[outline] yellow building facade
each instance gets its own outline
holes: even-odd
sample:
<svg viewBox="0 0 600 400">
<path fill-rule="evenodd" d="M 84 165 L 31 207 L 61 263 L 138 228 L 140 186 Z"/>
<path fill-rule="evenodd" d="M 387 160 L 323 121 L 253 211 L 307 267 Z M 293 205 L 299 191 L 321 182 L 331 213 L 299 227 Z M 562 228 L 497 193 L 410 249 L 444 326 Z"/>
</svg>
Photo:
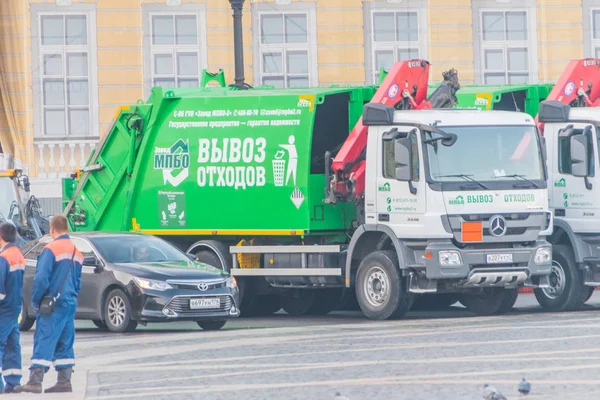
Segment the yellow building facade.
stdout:
<svg viewBox="0 0 600 400">
<path fill-rule="evenodd" d="M 61 178 L 84 163 L 91 150 L 108 129 L 119 106 L 145 100 L 154 86 L 197 86 L 203 69 L 213 72 L 224 69 L 229 84 L 234 80 L 233 22 L 229 0 L 1 0 L 0 6 L 0 142 L 3 152 L 0 156 L 0 169 L 15 165 L 24 169 L 32 179 L 32 190 L 39 198 L 56 200 L 45 205 L 57 211 Z M 571 58 L 600 57 L 600 0 L 245 0 L 243 26 L 245 73 L 246 82 L 255 85 L 295 86 L 362 85 L 376 82 L 379 67 L 387 68 L 395 61 L 412 58 L 426 59 L 432 63 L 431 81 L 438 82 L 444 69 L 457 68 L 461 84 L 494 84 L 554 81 Z"/>
</svg>

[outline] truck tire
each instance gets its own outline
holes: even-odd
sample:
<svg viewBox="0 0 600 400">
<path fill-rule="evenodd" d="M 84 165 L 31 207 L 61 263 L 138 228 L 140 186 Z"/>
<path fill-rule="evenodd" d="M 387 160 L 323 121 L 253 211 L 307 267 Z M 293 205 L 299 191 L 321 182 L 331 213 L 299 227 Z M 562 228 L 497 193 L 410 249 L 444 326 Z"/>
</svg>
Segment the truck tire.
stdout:
<svg viewBox="0 0 600 400">
<path fill-rule="evenodd" d="M 252 316 L 256 317 L 267 316 L 271 315 L 277 312 L 281 309 L 281 296 L 274 294 L 268 294 L 266 295 L 255 295 L 252 300 L 251 309 L 247 316 Z"/>
<path fill-rule="evenodd" d="M 519 292 L 519 288 L 514 289 L 505 289 L 505 293 L 506 292 L 499 309 L 496 313 L 496 315 L 506 314 L 512 310 L 518 298 Z"/>
<path fill-rule="evenodd" d="M 448 308 L 458 301 L 460 296 L 456 293 L 443 293 L 439 294 L 425 294 L 415 297 L 413 305 L 410 310 L 427 311 L 433 311 L 444 310 Z"/>
<path fill-rule="evenodd" d="M 366 256 L 361 262 L 357 272 L 355 288 L 358 304 L 367 318 L 374 320 L 383 320 L 401 318 L 409 311 L 412 304 L 412 294 L 406 290 L 405 278 L 401 274 L 395 252 L 391 251 L 375 251 Z"/>
<path fill-rule="evenodd" d="M 328 289 L 318 290 L 315 294 L 315 299 L 313 303 L 307 312 L 307 314 L 314 315 L 325 315 L 331 312 L 339 307 L 341 303 L 343 290 L 341 289 L 334 288 Z"/>
<path fill-rule="evenodd" d="M 313 304 L 315 300 L 315 290 L 293 290 L 281 296 L 281 307 L 288 315 L 293 316 L 300 316 L 306 314 Z"/>
<path fill-rule="evenodd" d="M 553 254 L 551 275 L 550 280 L 551 288 L 538 288 L 534 289 L 534 293 L 537 300 L 541 307 L 549 311 L 569 311 L 581 309 L 589 294 L 583 282 L 583 277 L 582 272 L 577 267 L 573 253 L 570 247 L 565 245 L 552 245 Z"/>
<path fill-rule="evenodd" d="M 460 301 L 468 310 L 480 316 L 500 315 L 509 312 L 513 307 L 518 295 L 518 289 L 490 288 L 485 288 L 482 293 L 467 293 L 462 295 Z"/>
<path fill-rule="evenodd" d="M 215 253 L 209 250 L 201 250 L 195 254 L 197 258 L 197 261 L 207 264 L 219 269 L 223 269 L 223 267 L 219 258 Z"/>
</svg>

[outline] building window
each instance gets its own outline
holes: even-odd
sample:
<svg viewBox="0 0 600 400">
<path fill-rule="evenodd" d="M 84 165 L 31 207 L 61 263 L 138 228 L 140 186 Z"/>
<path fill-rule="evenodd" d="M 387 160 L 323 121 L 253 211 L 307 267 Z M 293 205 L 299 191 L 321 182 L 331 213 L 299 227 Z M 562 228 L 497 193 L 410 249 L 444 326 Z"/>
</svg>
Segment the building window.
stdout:
<svg viewBox="0 0 600 400">
<path fill-rule="evenodd" d="M 152 86 L 159 86 L 164 88 L 183 87 L 199 87 L 201 58 L 200 57 L 199 23 L 197 14 L 150 14 L 151 48 L 151 78 Z"/>
<path fill-rule="evenodd" d="M 41 86 L 41 107 L 42 115 L 41 134 L 46 137 L 61 137 L 70 136 L 77 137 L 88 136 L 93 130 L 91 125 L 90 110 L 91 99 L 90 40 L 87 14 L 74 14 L 60 15 L 39 15 L 39 47 Z"/>
<path fill-rule="evenodd" d="M 592 22 L 592 56 L 595 58 L 600 58 L 600 9 L 593 9 L 591 14 Z"/>
<path fill-rule="evenodd" d="M 421 58 L 421 53 L 419 47 L 419 34 L 418 11 L 403 11 L 399 12 L 387 11 L 378 11 L 372 13 L 372 38 L 373 48 L 374 82 L 378 82 L 380 69 L 389 70 L 395 62 Z"/>
<path fill-rule="evenodd" d="M 288 87 L 306 87 L 310 85 L 311 79 L 311 65 L 309 32 L 309 19 L 307 13 L 299 12 L 291 12 L 287 13 L 259 13 L 259 44 L 260 82 L 264 85 L 272 85 L 279 88 Z"/>
<path fill-rule="evenodd" d="M 481 34 L 480 38 L 482 49 L 481 53 L 482 59 L 483 80 L 484 84 L 520 84 L 529 82 L 529 67 L 531 62 L 530 41 L 528 26 L 528 11 L 481 11 Z"/>
</svg>

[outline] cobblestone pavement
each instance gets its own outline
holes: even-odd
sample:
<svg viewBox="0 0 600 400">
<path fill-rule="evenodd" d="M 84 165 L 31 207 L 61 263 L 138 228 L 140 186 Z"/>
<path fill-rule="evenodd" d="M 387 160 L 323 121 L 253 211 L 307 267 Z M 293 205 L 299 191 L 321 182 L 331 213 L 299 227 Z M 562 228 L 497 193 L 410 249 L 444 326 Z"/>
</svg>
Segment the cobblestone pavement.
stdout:
<svg viewBox="0 0 600 400">
<path fill-rule="evenodd" d="M 412 314 L 402 321 L 370 322 L 357 313 L 339 313 L 319 318 L 291 318 L 284 314 L 262 319 L 241 319 L 228 323 L 221 332 L 203 332 L 194 324 L 157 324 L 139 328 L 135 333 L 115 335 L 98 331 L 88 322 L 77 322 L 76 352 L 77 362 L 73 381 L 75 392 L 71 395 L 7 395 L 6 398 L 91 399 L 188 399 L 235 400 L 294 399 L 329 400 L 338 391 L 350 399 L 481 399 L 481 387 L 485 382 L 494 385 L 509 399 L 518 399 L 517 384 L 524 375 L 532 384 L 532 392 L 527 399 L 600 399 L 600 293 L 597 292 L 583 311 L 566 313 L 541 313 L 532 295 L 520 295 L 515 312 L 499 317 L 475 317 L 460 308 L 444 312 Z M 22 334 L 24 369 L 28 367 L 34 330 Z M 56 376 L 52 370 L 45 378 L 45 387 L 53 384 Z"/>
</svg>

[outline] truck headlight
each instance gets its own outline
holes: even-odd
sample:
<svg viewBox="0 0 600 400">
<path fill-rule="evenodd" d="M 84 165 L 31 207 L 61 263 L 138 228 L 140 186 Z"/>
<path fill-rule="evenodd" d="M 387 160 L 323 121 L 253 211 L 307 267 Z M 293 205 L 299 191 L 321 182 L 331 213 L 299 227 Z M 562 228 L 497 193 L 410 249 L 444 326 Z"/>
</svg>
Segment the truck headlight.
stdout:
<svg viewBox="0 0 600 400">
<path fill-rule="evenodd" d="M 172 288 L 172 286 L 167 283 L 163 281 L 146 279 L 134 277 L 133 279 L 138 286 L 143 289 L 148 289 L 153 290 L 164 291 Z"/>
<path fill-rule="evenodd" d="M 226 280 L 226 284 L 227 288 L 233 289 L 237 287 L 237 282 L 235 278 L 235 277 L 232 276 Z"/>
<path fill-rule="evenodd" d="M 459 252 L 457 251 L 440 251 L 439 254 L 439 261 L 440 265 L 444 266 L 453 265 L 460 265 L 462 264 L 462 260 Z"/>
<path fill-rule="evenodd" d="M 552 257 L 551 248 L 546 247 L 542 247 L 542 248 L 537 249 L 535 256 L 534 262 L 537 264 L 547 264 L 551 263 Z"/>
</svg>

